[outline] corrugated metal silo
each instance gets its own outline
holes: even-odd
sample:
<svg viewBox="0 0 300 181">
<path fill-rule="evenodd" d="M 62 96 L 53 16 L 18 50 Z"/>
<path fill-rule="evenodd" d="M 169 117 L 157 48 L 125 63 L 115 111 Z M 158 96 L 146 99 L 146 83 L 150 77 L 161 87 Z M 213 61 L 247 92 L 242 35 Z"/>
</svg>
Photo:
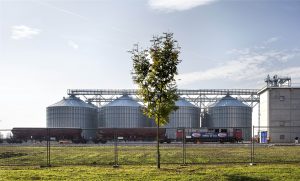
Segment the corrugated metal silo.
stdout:
<svg viewBox="0 0 300 181">
<path fill-rule="evenodd" d="M 99 107 L 98 112 L 98 121 L 97 125 L 98 129 L 100 127 L 105 127 L 105 120 L 104 122 L 105 118 L 105 115 L 104 117 L 105 110 L 104 112 L 103 107 Z"/>
<path fill-rule="evenodd" d="M 176 111 L 172 112 L 169 118 L 170 119 L 168 124 L 164 127 L 169 128 L 174 128 L 172 129 L 167 129 L 167 136 L 170 138 L 175 139 L 176 137 L 176 132 L 177 128 L 199 128 L 200 126 L 200 108 L 194 105 L 187 101 L 183 98 L 179 98 L 175 103 L 178 108 Z"/>
<path fill-rule="evenodd" d="M 143 113 L 142 110 L 142 106 L 136 101 L 127 95 L 123 95 L 123 96 L 107 104 L 100 108 L 99 112 L 99 116 L 98 127 L 115 128 L 130 128 L 149 127 L 151 126 L 150 122 Z"/>
<path fill-rule="evenodd" d="M 225 128 L 229 127 L 234 128 L 241 128 L 243 133 L 243 136 L 244 140 L 249 140 L 251 137 L 251 132 L 252 112 L 252 108 L 249 106 L 234 98 L 229 95 L 228 95 L 224 97 L 219 101 L 213 104 L 208 107 L 208 121 L 206 122 L 205 123 L 204 127 L 213 128 Z"/>
<path fill-rule="evenodd" d="M 93 105 L 88 104 L 83 101 L 80 99 L 74 96 L 70 96 L 70 97 L 64 99 L 48 107 L 47 108 L 47 127 L 50 128 L 74 128 L 89 129 L 93 129 L 97 128 L 97 108 Z M 95 130 L 84 130 L 83 133 L 84 138 L 89 139 L 95 135 Z"/>
</svg>

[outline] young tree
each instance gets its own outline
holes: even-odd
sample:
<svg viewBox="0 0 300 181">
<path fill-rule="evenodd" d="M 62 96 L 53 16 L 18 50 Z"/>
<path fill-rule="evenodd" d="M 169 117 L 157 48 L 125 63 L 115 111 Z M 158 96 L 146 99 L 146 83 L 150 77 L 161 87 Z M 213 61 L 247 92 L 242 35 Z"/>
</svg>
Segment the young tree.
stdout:
<svg viewBox="0 0 300 181">
<path fill-rule="evenodd" d="M 150 118 L 154 118 L 157 125 L 157 167 L 160 168 L 159 133 L 159 127 L 168 123 L 170 113 L 177 109 L 175 102 L 179 97 L 176 93 L 177 89 L 175 77 L 178 73 L 177 69 L 177 65 L 181 62 L 178 58 L 181 49 L 178 47 L 177 42 L 173 37 L 173 33 L 163 33 L 163 36 L 156 36 L 151 40 L 152 44 L 149 49 L 139 49 L 138 45 L 136 44 L 131 52 L 132 56 L 133 64 L 132 76 L 133 80 L 138 86 L 138 95 L 145 105 L 144 114 Z"/>
</svg>

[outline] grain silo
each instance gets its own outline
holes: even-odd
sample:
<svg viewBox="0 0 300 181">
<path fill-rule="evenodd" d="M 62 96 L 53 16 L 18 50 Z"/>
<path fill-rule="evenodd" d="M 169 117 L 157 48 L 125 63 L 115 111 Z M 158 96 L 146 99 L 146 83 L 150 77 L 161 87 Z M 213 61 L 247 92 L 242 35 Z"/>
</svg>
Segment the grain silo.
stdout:
<svg viewBox="0 0 300 181">
<path fill-rule="evenodd" d="M 179 98 L 175 103 L 178 108 L 176 111 L 172 112 L 169 118 L 169 123 L 164 127 L 168 128 L 167 130 L 167 134 L 168 138 L 176 139 L 176 134 L 177 128 L 199 128 L 200 126 L 200 108 L 194 105 L 187 101 L 183 98 Z"/>
<path fill-rule="evenodd" d="M 96 129 L 97 127 L 97 108 L 93 105 L 88 104 L 83 101 L 80 99 L 74 96 L 69 96 L 71 97 L 66 98 L 48 107 L 47 108 L 47 127 L 50 128 L 71 128 L 92 129 Z M 93 138 L 95 134 L 95 130 L 83 130 L 83 134 L 82 136 L 87 139 Z"/>
<path fill-rule="evenodd" d="M 131 128 L 150 127 L 151 125 L 150 120 L 146 118 L 142 111 L 142 105 L 141 105 L 136 101 L 132 98 L 127 95 L 123 95 L 123 96 L 103 106 L 99 109 L 99 116 L 98 127 L 115 128 Z"/>
<path fill-rule="evenodd" d="M 231 128 L 235 129 L 241 129 L 242 131 L 244 140 L 250 140 L 251 136 L 251 130 L 252 112 L 252 108 L 249 106 L 234 98 L 229 95 L 227 95 L 217 102 L 213 104 L 208 107 L 208 119 L 202 127 L 215 128 L 223 128 L 228 130 L 229 132 Z"/>
</svg>

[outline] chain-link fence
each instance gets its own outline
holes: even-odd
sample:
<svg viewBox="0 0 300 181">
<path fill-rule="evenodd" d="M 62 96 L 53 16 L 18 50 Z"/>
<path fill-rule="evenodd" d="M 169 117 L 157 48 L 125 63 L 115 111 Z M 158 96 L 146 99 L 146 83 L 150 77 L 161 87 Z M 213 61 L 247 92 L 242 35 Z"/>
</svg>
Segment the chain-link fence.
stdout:
<svg viewBox="0 0 300 181">
<path fill-rule="evenodd" d="M 47 132 L 43 133 L 43 137 L 39 138 L 22 137 L 16 136 L 13 131 L 14 130 L 0 130 L 0 165 L 47 165 L 48 155 L 48 149 L 46 140 Z"/>
<path fill-rule="evenodd" d="M 273 162 L 271 163 L 281 162 L 285 163 L 292 162 L 300 162 L 300 146 L 298 140 L 300 136 L 300 126 L 285 126 L 254 126 L 253 129 L 254 135 L 253 140 L 254 138 L 253 145 L 253 162 L 262 163 L 266 163 Z"/>
<path fill-rule="evenodd" d="M 224 163 L 247 163 L 300 162 L 300 145 L 296 143 L 299 135 L 299 127 L 257 127 L 226 128 L 159 128 L 113 128 L 84 129 L 70 128 L 15 128 L 11 130 L 0 130 L 0 165 L 37 165 L 46 166 L 53 165 L 57 166 L 64 165 L 128 165 L 155 164 L 157 161 L 157 134 L 159 135 L 160 157 L 161 164 L 191 164 Z M 82 136 L 84 132 L 89 132 L 92 136 L 88 138 Z"/>
</svg>

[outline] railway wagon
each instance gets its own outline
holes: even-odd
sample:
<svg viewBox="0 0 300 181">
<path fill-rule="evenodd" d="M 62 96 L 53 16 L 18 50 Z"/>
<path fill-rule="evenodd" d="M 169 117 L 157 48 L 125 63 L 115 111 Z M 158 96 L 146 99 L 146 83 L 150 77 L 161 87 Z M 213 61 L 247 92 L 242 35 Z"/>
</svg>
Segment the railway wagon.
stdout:
<svg viewBox="0 0 300 181">
<path fill-rule="evenodd" d="M 196 143 L 201 142 L 218 142 L 222 143 L 227 142 L 232 142 L 230 143 L 238 142 L 243 140 L 242 135 L 242 131 L 241 129 L 227 128 L 226 129 L 222 128 L 215 128 L 211 129 L 204 128 L 200 129 L 185 129 L 184 133 L 182 128 L 177 130 L 177 135 L 176 133 L 177 140 L 182 140 L 183 136 L 183 132 L 184 134 L 185 132 L 185 141 L 188 142 L 192 142 Z"/>
<path fill-rule="evenodd" d="M 64 139 L 68 140 L 72 140 L 74 142 L 84 142 L 82 136 L 82 129 L 76 128 L 13 128 L 12 131 L 12 136 L 11 141 L 15 141 L 19 142 L 31 140 L 36 140 L 41 141 L 46 140 L 48 136 L 53 140 L 59 141 Z"/>
<path fill-rule="evenodd" d="M 125 141 L 152 141 L 156 140 L 157 136 L 157 128 L 98 128 L 97 132 L 96 133 L 96 137 L 94 140 L 95 143 L 105 143 L 108 141 L 112 141 L 116 139 L 121 139 Z M 159 128 L 159 134 L 160 142 L 162 143 L 167 142 L 165 143 L 169 143 L 172 141 L 166 137 L 166 128 Z"/>
</svg>

